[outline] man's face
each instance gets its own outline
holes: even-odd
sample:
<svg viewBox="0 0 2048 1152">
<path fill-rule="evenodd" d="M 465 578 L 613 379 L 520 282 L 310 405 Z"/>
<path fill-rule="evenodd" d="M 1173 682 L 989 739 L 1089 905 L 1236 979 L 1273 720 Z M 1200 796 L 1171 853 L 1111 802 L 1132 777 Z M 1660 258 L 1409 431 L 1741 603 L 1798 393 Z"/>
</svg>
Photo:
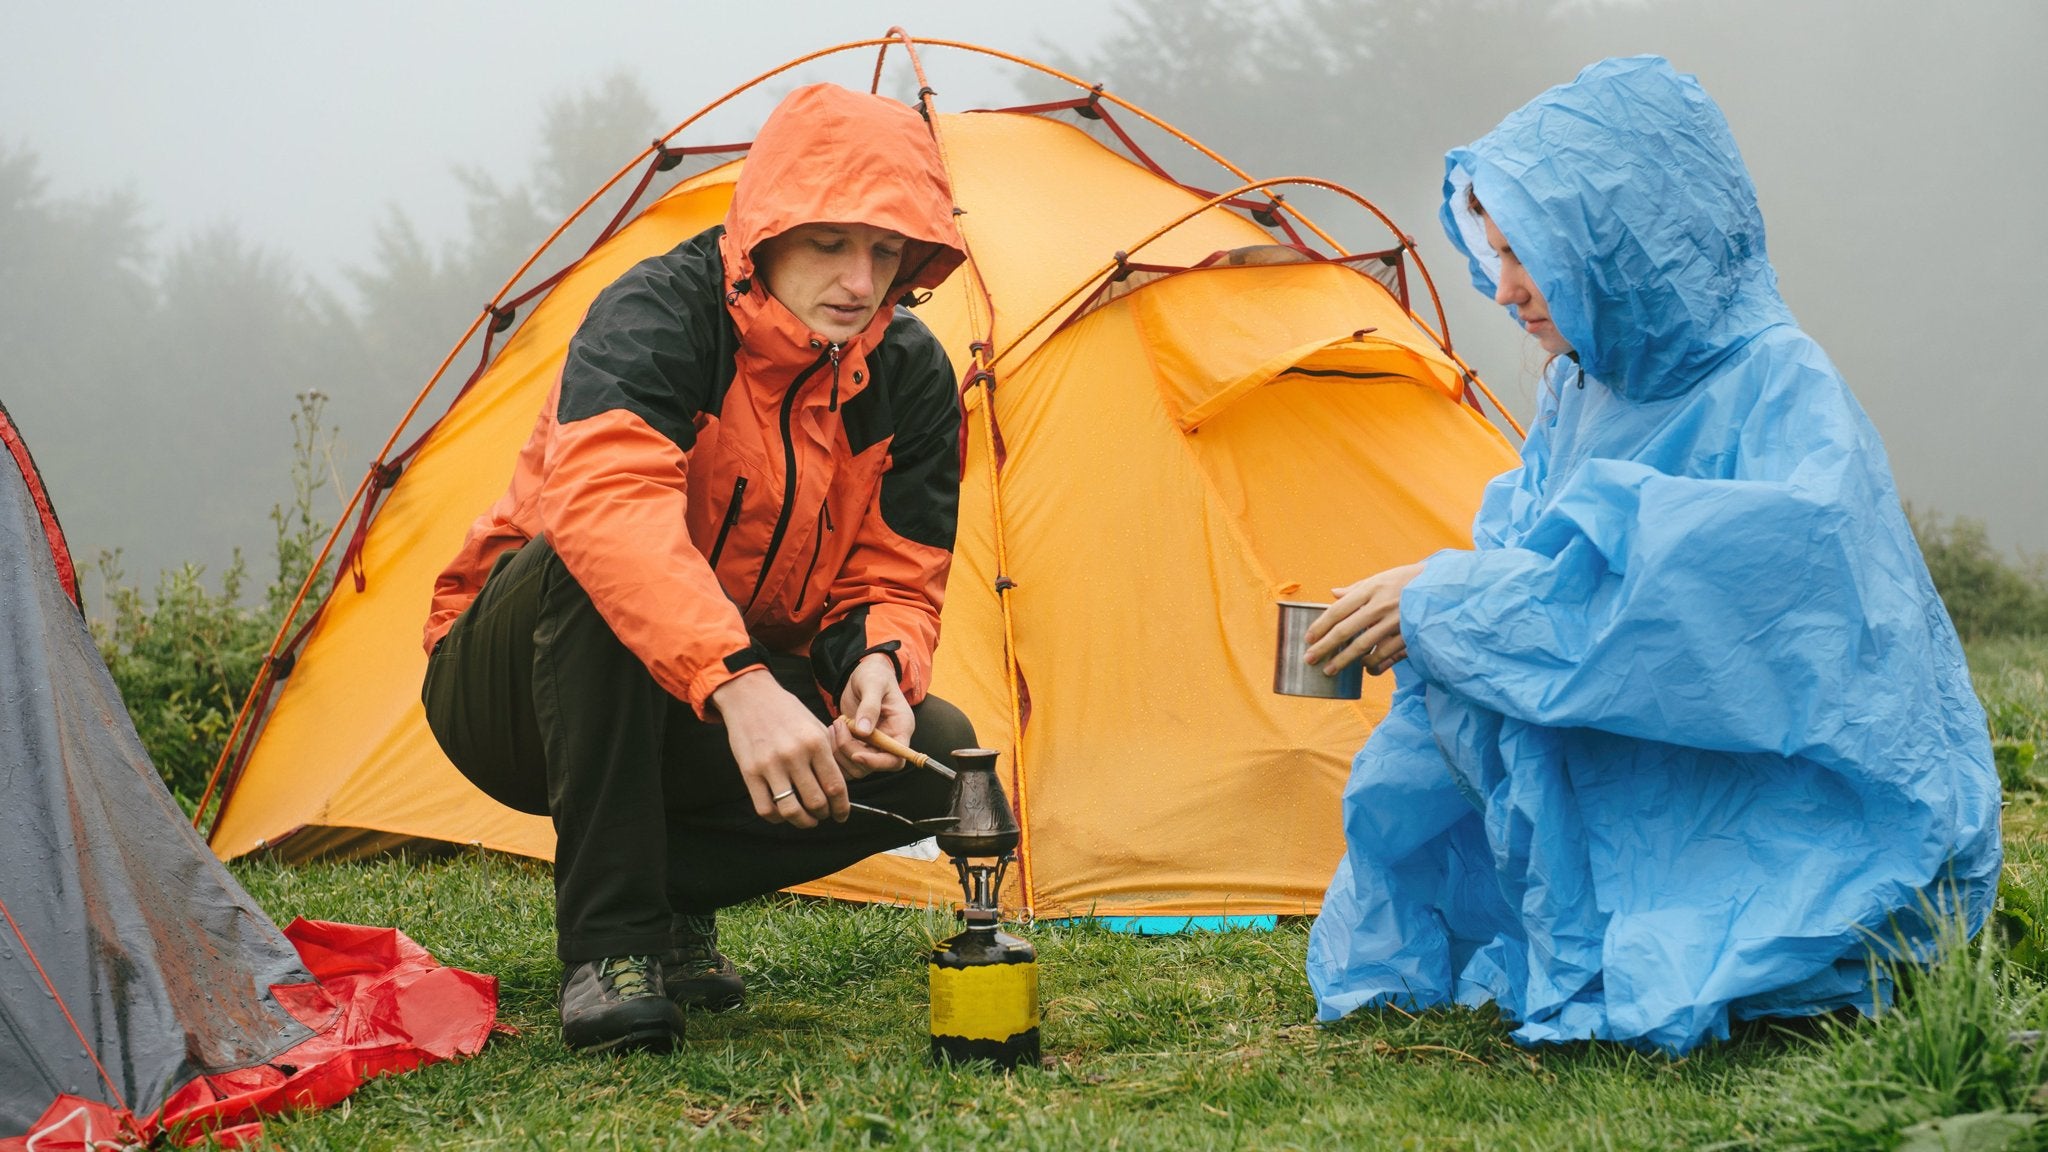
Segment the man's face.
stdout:
<svg viewBox="0 0 2048 1152">
<path fill-rule="evenodd" d="M 1547 303 L 1532 278 L 1490 216 L 1482 216 L 1488 243 L 1499 256 L 1501 265 L 1495 300 L 1499 305 L 1516 307 L 1525 330 L 1538 340 L 1540 346 L 1555 356 L 1572 352 L 1572 346 L 1558 331 L 1551 319 Z"/>
<path fill-rule="evenodd" d="M 867 327 L 897 276 L 905 248 L 905 237 L 891 230 L 858 223 L 807 223 L 764 241 L 755 250 L 756 269 L 771 295 L 815 333 L 837 343 L 849 340 Z"/>
</svg>

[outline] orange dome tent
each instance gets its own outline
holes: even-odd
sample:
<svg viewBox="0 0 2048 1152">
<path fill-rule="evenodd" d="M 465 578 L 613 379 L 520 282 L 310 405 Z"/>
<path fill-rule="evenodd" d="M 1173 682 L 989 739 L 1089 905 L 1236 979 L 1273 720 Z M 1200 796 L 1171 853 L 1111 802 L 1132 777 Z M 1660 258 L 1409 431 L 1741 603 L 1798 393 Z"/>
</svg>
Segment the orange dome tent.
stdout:
<svg viewBox="0 0 2048 1152">
<path fill-rule="evenodd" d="M 967 428 L 960 528 L 932 690 L 962 706 L 1001 761 L 1024 834 L 1007 901 L 1040 914 L 1197 915 L 1313 912 L 1343 847 L 1337 802 L 1351 755 L 1387 707 L 1390 684 L 1374 680 L 1359 703 L 1279 697 L 1270 690 L 1277 599 L 1324 598 L 1330 586 L 1465 543 L 1483 483 L 1516 459 L 1476 403 L 1483 387 L 1407 300 L 1412 276 L 1429 283 L 1407 240 L 1362 199 L 1389 233 L 1385 250 L 1350 255 L 1278 193 L 1310 179 L 1257 182 L 1130 104 L 1060 72 L 969 45 L 892 35 L 825 50 L 764 75 L 704 110 L 809 60 L 864 48 L 906 48 L 952 180 L 970 261 L 917 309 L 960 369 Z M 295 632 L 282 631 L 221 762 L 226 785 L 210 842 L 224 859 L 266 848 L 287 858 L 364 853 L 423 839 L 549 857 L 550 823 L 495 805 L 449 766 L 426 727 L 417 695 L 425 661 L 418 642 L 434 578 L 476 514 L 499 494 L 589 301 L 624 269 L 722 220 L 742 158 L 679 181 L 635 215 L 632 199 L 584 256 L 517 298 L 509 284 L 463 340 L 488 327 L 482 364 L 428 431 L 401 452 L 394 432 L 329 545 L 350 529 L 337 586 Z M 941 113 L 915 53 L 933 47 L 1008 59 L 1075 86 L 1074 98 L 1001 111 Z M 957 895 L 950 866 L 892 853 L 800 889 L 850 899 L 920 903 Z M 1124 116 L 1200 150 L 1240 187 L 1214 195 L 1176 181 L 1137 147 Z M 639 173 L 641 190 L 691 152 L 743 152 L 745 145 L 680 146 L 699 112 L 622 170 L 607 189 Z"/>
</svg>

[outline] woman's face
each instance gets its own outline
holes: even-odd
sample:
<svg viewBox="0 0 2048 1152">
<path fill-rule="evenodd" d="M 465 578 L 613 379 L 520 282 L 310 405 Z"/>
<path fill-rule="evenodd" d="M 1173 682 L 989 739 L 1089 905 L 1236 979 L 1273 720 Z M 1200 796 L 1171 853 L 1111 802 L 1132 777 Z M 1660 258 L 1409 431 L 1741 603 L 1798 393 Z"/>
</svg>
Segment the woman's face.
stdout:
<svg viewBox="0 0 2048 1152">
<path fill-rule="evenodd" d="M 1499 305 L 1517 307 L 1521 322 L 1527 332 L 1538 340 L 1541 347 L 1554 355 L 1569 354 L 1573 348 L 1560 334 L 1551 319 L 1547 303 L 1528 272 L 1489 215 L 1481 215 L 1488 243 L 1499 256 L 1501 266 L 1495 300 Z"/>
<path fill-rule="evenodd" d="M 895 279 L 903 256 L 906 238 L 891 230 L 858 223 L 806 223 L 765 241 L 754 250 L 756 269 L 771 295 L 815 333 L 837 343 L 851 339 L 867 327 Z"/>
</svg>

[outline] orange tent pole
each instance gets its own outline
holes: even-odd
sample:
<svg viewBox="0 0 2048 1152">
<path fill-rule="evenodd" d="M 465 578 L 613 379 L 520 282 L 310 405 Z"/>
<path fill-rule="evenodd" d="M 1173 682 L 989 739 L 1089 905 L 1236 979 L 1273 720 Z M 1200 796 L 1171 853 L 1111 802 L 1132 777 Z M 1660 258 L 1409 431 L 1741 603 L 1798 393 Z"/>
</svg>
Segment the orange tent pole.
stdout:
<svg viewBox="0 0 2048 1152">
<path fill-rule="evenodd" d="M 966 271 L 973 283 L 966 295 L 971 334 L 981 337 L 970 342 L 974 359 L 965 379 L 967 386 L 981 389 L 981 424 L 987 449 L 987 468 L 993 535 L 995 543 L 996 593 L 1004 634 L 1003 652 L 1013 754 L 1010 775 L 1019 833 L 1019 845 L 1016 853 L 1021 909 L 1027 921 L 1034 915 L 1036 890 L 1031 862 L 1031 831 L 1025 731 L 1022 718 L 1021 676 L 1016 653 L 1016 622 L 1009 595 L 1006 527 L 995 448 L 994 379 L 988 352 L 993 347 L 995 312 L 992 298 L 963 226 L 962 235 Z M 931 101 L 932 92 L 911 36 L 900 27 L 892 27 L 887 36 L 903 43 L 919 85 L 918 99 L 950 180 L 952 172 L 949 153 Z M 886 43 L 877 58 L 875 84 L 878 89 Z"/>
</svg>

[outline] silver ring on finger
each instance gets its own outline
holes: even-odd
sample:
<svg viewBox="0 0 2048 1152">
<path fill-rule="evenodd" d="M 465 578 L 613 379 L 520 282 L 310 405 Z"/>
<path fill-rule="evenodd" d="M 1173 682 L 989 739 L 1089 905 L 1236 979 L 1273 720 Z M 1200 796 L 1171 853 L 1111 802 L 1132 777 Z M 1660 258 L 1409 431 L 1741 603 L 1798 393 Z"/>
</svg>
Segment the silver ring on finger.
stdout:
<svg viewBox="0 0 2048 1152">
<path fill-rule="evenodd" d="M 779 801 L 793 797 L 796 793 L 796 789 L 792 787 L 781 792 L 771 794 L 771 800 L 780 802 Z"/>
</svg>

